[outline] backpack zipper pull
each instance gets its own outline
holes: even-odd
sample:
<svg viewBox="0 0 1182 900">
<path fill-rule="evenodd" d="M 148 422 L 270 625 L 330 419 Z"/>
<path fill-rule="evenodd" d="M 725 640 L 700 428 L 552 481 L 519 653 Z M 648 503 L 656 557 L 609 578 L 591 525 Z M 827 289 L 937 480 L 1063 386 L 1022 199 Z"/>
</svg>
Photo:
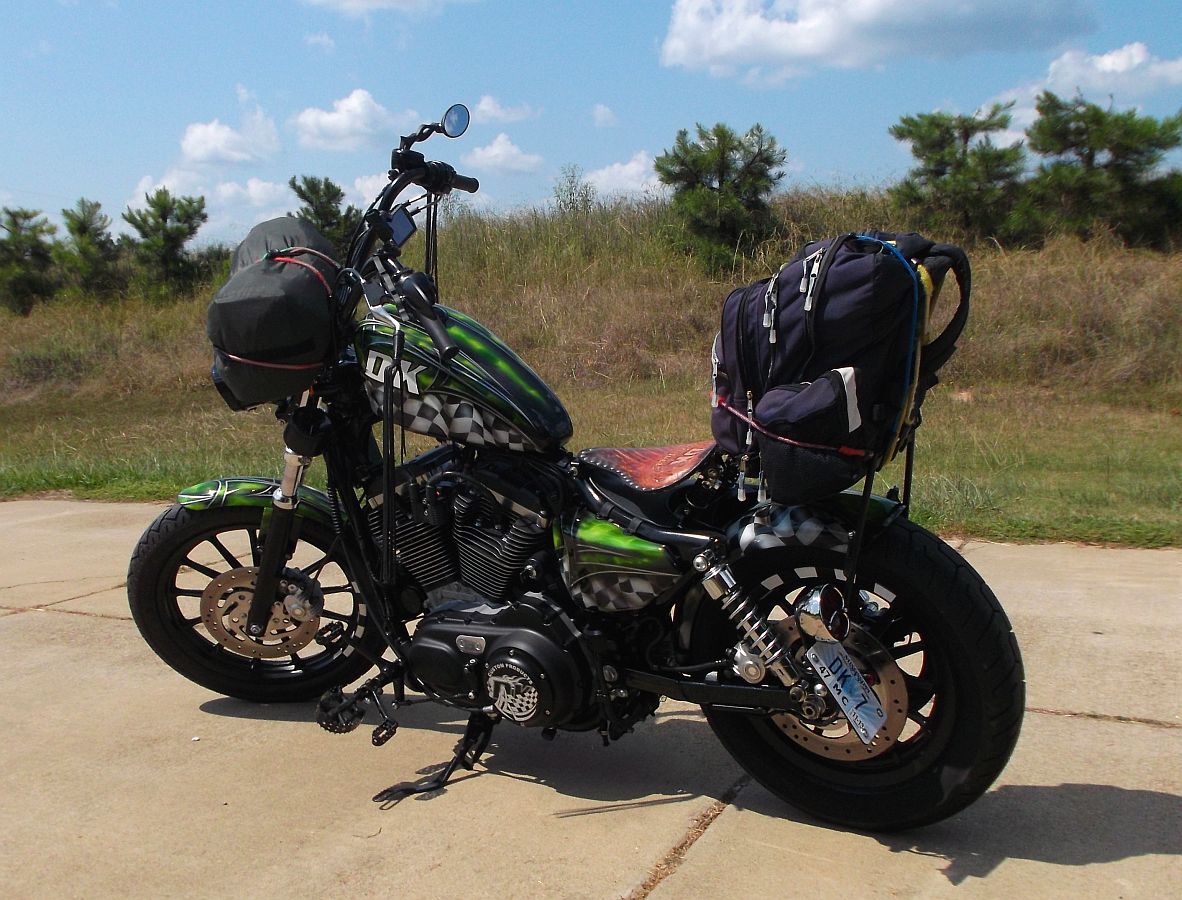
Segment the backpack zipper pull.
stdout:
<svg viewBox="0 0 1182 900">
<path fill-rule="evenodd" d="M 745 442 L 745 448 L 740 460 L 738 484 L 736 498 L 741 501 L 746 499 L 747 494 L 746 485 L 747 471 L 753 445 L 753 428 L 748 425 Z M 747 394 L 747 415 L 750 420 L 754 421 L 754 409 L 753 392 L 749 390 Z"/>
<path fill-rule="evenodd" d="M 813 308 L 814 295 L 817 279 L 820 273 L 821 264 L 826 249 L 821 248 L 805 260 L 805 270 L 801 282 L 801 291 L 805 293 L 804 311 L 808 312 Z"/>
<path fill-rule="evenodd" d="M 785 269 L 789 266 L 791 262 L 785 262 L 770 281 L 764 298 L 765 306 L 763 325 L 769 332 L 769 344 L 775 344 L 777 340 L 777 334 L 775 328 L 776 317 L 778 312 L 778 282 Z"/>
</svg>

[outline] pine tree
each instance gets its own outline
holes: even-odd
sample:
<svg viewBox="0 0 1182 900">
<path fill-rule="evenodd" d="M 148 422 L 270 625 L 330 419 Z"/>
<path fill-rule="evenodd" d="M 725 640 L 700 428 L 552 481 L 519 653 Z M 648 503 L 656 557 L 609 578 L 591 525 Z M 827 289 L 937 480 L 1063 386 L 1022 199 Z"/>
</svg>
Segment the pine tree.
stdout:
<svg viewBox="0 0 1182 900">
<path fill-rule="evenodd" d="M 173 196 L 165 187 L 145 196 L 146 207 L 140 210 L 128 209 L 122 216 L 140 237 L 135 246 L 136 254 L 155 282 L 176 285 L 188 284 L 193 274 L 193 266 L 185 254 L 185 244 L 194 237 L 203 223 L 208 220 L 204 197 Z"/>
<path fill-rule="evenodd" d="M 102 212 L 101 203 L 81 197 L 72 209 L 62 209 L 62 217 L 69 238 L 55 247 L 57 263 L 67 282 L 76 290 L 91 295 L 107 295 L 117 289 L 122 281 L 118 268 L 118 248 L 110 233 L 111 218 Z"/>
<path fill-rule="evenodd" d="M 342 209 L 345 197 L 343 189 L 328 178 L 320 178 L 313 176 L 300 176 L 298 180 L 294 176 L 288 182 L 289 186 L 303 204 L 293 215 L 311 223 L 336 249 L 337 259 L 343 262 L 347 256 L 348 246 L 354 230 L 361 218 L 361 211 L 351 204 Z"/>
<path fill-rule="evenodd" d="M 756 123 L 741 137 L 726 124 L 718 123 L 709 129 L 696 125 L 696 140 L 690 140 L 688 130 L 682 129 L 677 134 L 672 148 L 655 159 L 654 166 L 660 180 L 674 189 L 672 206 L 687 227 L 687 246 L 702 256 L 709 268 L 717 271 L 733 266 L 735 254 L 749 252 L 772 233 L 774 224 L 767 198 L 783 176 L 782 168 L 788 153 L 779 148 L 776 139 Z"/>
<path fill-rule="evenodd" d="M 1118 112 L 1084 100 L 1080 94 L 1067 101 L 1047 90 L 1035 102 L 1039 117 L 1027 131 L 1030 148 L 1045 159 L 1030 186 L 1047 227 L 1086 236 L 1098 229 L 1111 229 L 1127 240 L 1156 243 L 1164 241 L 1171 230 L 1176 230 L 1182 197 L 1177 173 L 1158 174 L 1157 169 L 1167 152 L 1182 145 L 1182 114 L 1162 119 L 1139 115 L 1135 110 Z"/>
<path fill-rule="evenodd" d="M 47 299 L 53 295 L 55 287 L 51 271 L 52 250 L 51 239 L 57 229 L 37 211 L 20 208 L 12 209 L 5 207 L 0 213 L 0 304 L 21 315 L 28 315 L 39 300 Z"/>
<path fill-rule="evenodd" d="M 953 227 L 972 237 L 989 237 L 1007 233 L 1007 220 L 1017 198 L 1024 165 L 1024 152 L 1020 142 L 1006 146 L 997 146 L 990 137 L 1009 128 L 1013 103 L 992 105 L 989 109 L 970 116 L 938 112 L 905 116 L 889 130 L 892 137 L 910 144 L 912 155 L 919 163 L 902 182 L 889 190 L 892 198 L 905 214 L 920 217 L 922 227 L 936 231 Z"/>
</svg>

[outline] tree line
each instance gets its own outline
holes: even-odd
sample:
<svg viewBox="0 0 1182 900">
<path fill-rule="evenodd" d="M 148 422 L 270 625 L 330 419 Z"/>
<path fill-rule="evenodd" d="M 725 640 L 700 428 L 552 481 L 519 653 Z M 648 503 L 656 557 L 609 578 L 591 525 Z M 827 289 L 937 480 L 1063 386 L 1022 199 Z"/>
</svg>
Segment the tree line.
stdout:
<svg viewBox="0 0 1182 900">
<path fill-rule="evenodd" d="M 1166 154 L 1182 144 L 1182 113 L 1162 119 L 1103 107 L 1078 95 L 1068 100 L 1046 90 L 1036 100 L 1037 117 L 1021 140 L 1000 144 L 994 139 L 1011 129 L 1013 104 L 995 104 L 970 116 L 939 112 L 903 116 L 889 134 L 908 145 L 916 163 L 904 179 L 885 190 L 896 221 L 939 238 L 971 244 L 987 239 L 1005 245 L 1036 245 L 1052 234 L 1070 234 L 1086 239 L 1104 233 L 1131 245 L 1173 250 L 1182 238 L 1182 171 L 1159 171 Z M 769 201 L 782 176 L 787 153 L 758 123 L 742 136 L 721 122 L 709 130 L 698 124 L 695 139 L 680 130 L 672 148 L 654 160 L 659 179 L 673 189 L 672 205 L 686 227 L 680 241 L 713 269 L 728 268 L 737 253 L 749 253 L 775 235 L 778 224 Z M 853 226 L 882 227 L 887 223 L 849 223 Z"/>
<path fill-rule="evenodd" d="M 916 164 L 902 181 L 885 189 L 897 221 L 937 237 L 967 243 L 990 239 L 1006 245 L 1034 245 L 1050 234 L 1112 235 L 1131 245 L 1170 249 L 1182 238 L 1182 172 L 1159 170 L 1167 153 L 1182 144 L 1182 113 L 1161 119 L 1100 106 L 1078 95 L 1068 100 L 1046 90 L 1036 99 L 1037 118 L 1020 141 L 996 143 L 1011 127 L 1013 104 L 995 104 L 972 115 L 937 112 L 903 116 L 889 133 L 909 145 Z M 221 245 L 194 251 L 187 246 L 207 218 L 204 197 L 175 196 L 162 187 L 146 195 L 144 208 L 126 210 L 121 216 L 135 233 L 112 237 L 111 220 L 97 202 L 83 198 L 62 213 L 64 235 L 37 210 L 4 207 L 0 212 L 0 304 L 25 315 L 40 301 L 61 293 L 97 298 L 120 295 L 131 287 L 163 296 L 224 273 L 230 251 Z M 729 269 L 738 254 L 748 255 L 775 235 L 779 226 L 770 199 L 783 177 L 787 153 L 758 123 L 741 135 L 721 122 L 708 129 L 698 124 L 693 140 L 686 128 L 677 133 L 673 146 L 654 160 L 659 180 L 672 188 L 672 208 L 684 226 L 673 240 L 713 270 Z M 327 178 L 303 176 L 288 181 L 301 205 L 293 214 L 313 223 L 343 253 L 361 210 L 345 203 L 344 190 Z M 554 189 L 558 210 L 588 206 L 595 191 L 568 168 Z M 874 228 L 888 223 L 850 223 Z"/>
<path fill-rule="evenodd" d="M 204 197 L 176 196 L 163 186 L 145 195 L 145 205 L 139 209 L 128 208 L 121 216 L 135 234 L 111 235 L 112 220 L 98 202 L 81 197 L 72 208 L 61 210 L 64 235 L 38 210 L 5 207 L 0 210 L 0 304 L 21 315 L 28 315 L 38 302 L 60 295 L 101 300 L 135 290 L 150 297 L 166 298 L 226 273 L 231 249 L 219 243 L 196 250 L 188 245 L 208 218 Z M 361 212 L 354 206 L 343 207 L 344 191 L 327 178 L 304 176 L 290 179 L 289 185 L 302 205 L 291 214 L 311 221 L 342 253 Z"/>
</svg>

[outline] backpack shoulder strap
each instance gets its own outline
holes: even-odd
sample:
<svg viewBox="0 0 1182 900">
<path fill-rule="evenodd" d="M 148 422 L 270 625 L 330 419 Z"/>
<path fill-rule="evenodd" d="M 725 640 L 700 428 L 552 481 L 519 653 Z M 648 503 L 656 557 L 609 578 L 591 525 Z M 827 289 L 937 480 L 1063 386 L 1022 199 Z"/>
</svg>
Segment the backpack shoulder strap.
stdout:
<svg viewBox="0 0 1182 900">
<path fill-rule="evenodd" d="M 933 375 L 947 362 L 955 351 L 957 342 L 967 322 L 970 308 L 971 278 L 971 268 L 966 253 L 959 247 L 948 244 L 934 244 L 929 252 L 928 257 L 942 257 L 947 259 L 956 278 L 959 290 L 959 298 L 957 308 L 950 321 L 939 335 L 924 346 L 920 372 L 922 377 Z"/>
</svg>

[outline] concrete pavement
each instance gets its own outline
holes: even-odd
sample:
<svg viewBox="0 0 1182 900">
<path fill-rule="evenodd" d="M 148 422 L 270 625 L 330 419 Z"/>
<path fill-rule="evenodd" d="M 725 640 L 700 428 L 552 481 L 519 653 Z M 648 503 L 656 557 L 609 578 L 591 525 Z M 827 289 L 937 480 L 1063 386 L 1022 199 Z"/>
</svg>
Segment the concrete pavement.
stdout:
<svg viewBox="0 0 1182 900">
<path fill-rule="evenodd" d="M 562 735 L 551 745 L 532 732 L 503 725 L 477 774 L 466 773 L 439 795 L 382 806 L 369 800 L 382 787 L 418 776 L 447 760 L 465 720 L 445 709 L 423 704 L 399 714 L 403 727 L 385 749 L 372 749 L 365 728 L 342 738 L 316 728 L 310 705 L 258 706 L 218 697 L 173 674 L 142 642 L 127 612 L 123 584 L 131 547 L 160 506 L 42 500 L 0 504 L 0 897 L 256 896 L 283 891 L 309 896 L 738 897 L 856 892 L 860 896 L 1010 895 L 1135 897 L 1177 894 L 1182 867 L 1182 552 L 969 543 L 962 551 L 993 586 L 1013 620 L 1027 667 L 1029 709 L 1017 751 L 997 785 L 967 811 L 937 826 L 891 837 L 859 834 L 814 824 L 751 783 L 716 743 L 694 706 L 667 704 L 634 734 L 604 750 L 593 735 Z"/>
</svg>

